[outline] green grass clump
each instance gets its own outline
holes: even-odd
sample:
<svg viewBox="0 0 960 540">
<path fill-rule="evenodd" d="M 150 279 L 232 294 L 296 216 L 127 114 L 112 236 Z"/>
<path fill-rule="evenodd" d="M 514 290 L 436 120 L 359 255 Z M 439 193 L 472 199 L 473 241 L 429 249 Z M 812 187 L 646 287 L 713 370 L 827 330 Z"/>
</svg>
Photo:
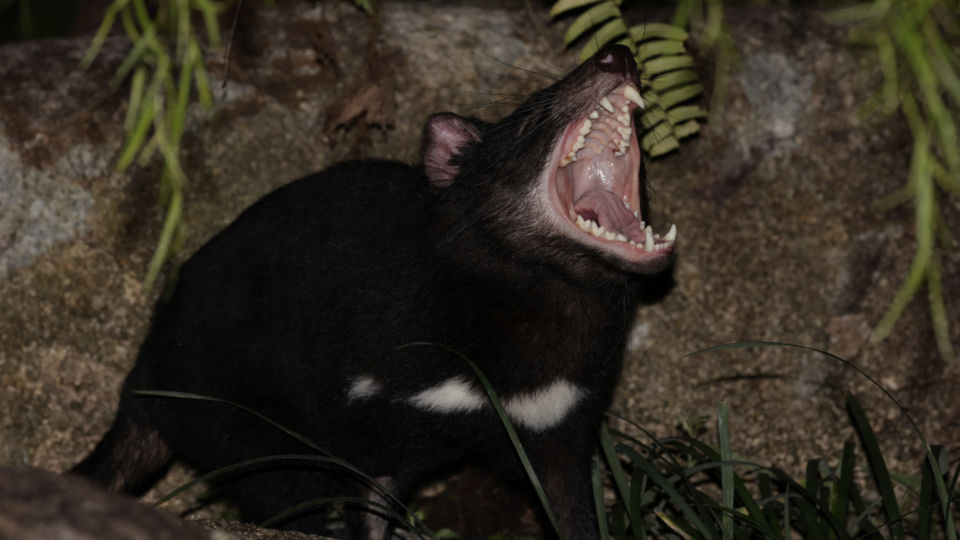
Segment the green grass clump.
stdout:
<svg viewBox="0 0 960 540">
<path fill-rule="evenodd" d="M 956 514 L 960 499 L 955 487 L 959 468 L 947 475 L 949 454 L 943 447 L 930 447 L 934 460 L 927 459 L 914 475 L 893 475 L 887 470 L 876 437 L 856 397 L 849 395 L 846 404 L 867 462 L 858 462 L 854 441 L 847 441 L 835 460 L 810 459 L 803 478 L 794 478 L 781 469 L 735 459 L 730 451 L 730 434 L 727 428 L 728 414 L 724 405 L 718 407 L 718 448 L 688 436 L 658 439 L 649 435 L 649 443 L 623 432 L 603 429 L 601 446 L 612 476 L 617 498 L 607 514 L 609 537 L 618 540 L 651 538 L 762 539 L 956 538 Z M 856 483 L 853 472 L 866 469 L 875 484 L 871 490 Z M 944 500 L 937 496 L 937 482 L 950 482 L 950 496 Z M 898 497 L 894 485 L 898 483 L 905 495 Z"/>
<path fill-rule="evenodd" d="M 956 513 L 960 508 L 958 485 L 960 464 L 950 462 L 949 452 L 942 447 L 929 445 L 918 427 L 894 397 L 881 388 L 912 425 L 927 458 L 914 474 L 892 474 L 888 469 L 868 417 L 856 397 L 848 394 L 846 406 L 866 460 L 858 462 L 854 441 L 847 441 L 836 460 L 809 459 L 804 477 L 797 479 L 781 469 L 735 459 L 730 442 L 729 413 L 725 404 L 718 406 L 716 447 L 689 436 L 658 439 L 635 426 L 650 442 L 604 427 L 601 433 L 601 447 L 612 478 L 616 500 L 607 515 L 610 537 L 616 540 L 654 538 L 754 539 L 785 539 L 798 538 L 840 540 L 859 538 L 940 538 L 957 539 Z M 815 349 L 793 345 L 757 342 L 732 344 L 703 351 L 759 346 L 797 347 L 818 352 L 853 368 L 879 387 L 871 377 L 843 359 Z M 867 472 L 873 486 L 863 486 L 855 480 L 855 471 Z"/>
</svg>

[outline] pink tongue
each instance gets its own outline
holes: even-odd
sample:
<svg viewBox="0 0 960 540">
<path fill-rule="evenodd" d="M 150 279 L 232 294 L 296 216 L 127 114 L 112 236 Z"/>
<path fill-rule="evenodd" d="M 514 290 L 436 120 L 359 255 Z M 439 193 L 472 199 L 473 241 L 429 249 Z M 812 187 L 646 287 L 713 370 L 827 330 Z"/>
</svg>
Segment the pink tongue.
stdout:
<svg viewBox="0 0 960 540">
<path fill-rule="evenodd" d="M 592 219 L 608 230 L 620 233 L 632 240 L 641 243 L 644 239 L 644 234 L 637 219 L 630 210 L 626 208 L 619 197 L 612 191 L 596 188 L 586 192 L 574 202 L 574 210 L 586 219 Z"/>
</svg>

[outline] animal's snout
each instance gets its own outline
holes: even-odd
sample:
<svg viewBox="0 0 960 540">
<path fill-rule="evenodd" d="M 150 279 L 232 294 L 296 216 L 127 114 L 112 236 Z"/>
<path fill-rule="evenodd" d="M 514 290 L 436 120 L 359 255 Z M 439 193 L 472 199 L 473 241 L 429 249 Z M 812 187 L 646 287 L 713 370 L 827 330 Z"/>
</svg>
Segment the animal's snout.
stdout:
<svg viewBox="0 0 960 540">
<path fill-rule="evenodd" d="M 636 72 L 637 67 L 630 50 L 624 45 L 617 44 L 608 46 L 600 50 L 596 56 L 597 67 L 602 71 L 616 73 L 632 74 Z"/>
</svg>

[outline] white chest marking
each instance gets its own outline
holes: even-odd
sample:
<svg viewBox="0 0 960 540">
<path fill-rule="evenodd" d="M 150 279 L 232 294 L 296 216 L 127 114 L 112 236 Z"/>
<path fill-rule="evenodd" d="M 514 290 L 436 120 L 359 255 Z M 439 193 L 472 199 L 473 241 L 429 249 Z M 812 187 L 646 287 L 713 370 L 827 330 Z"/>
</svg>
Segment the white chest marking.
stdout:
<svg viewBox="0 0 960 540">
<path fill-rule="evenodd" d="M 368 398 L 378 393 L 381 389 L 380 385 L 371 375 L 362 375 L 353 381 L 347 393 L 348 400 L 351 401 Z"/>
<path fill-rule="evenodd" d="M 528 393 L 514 395 L 503 400 L 504 408 L 512 421 L 532 431 L 542 431 L 558 425 L 576 405 L 585 394 L 580 388 L 564 379 L 559 379 L 550 384 Z M 421 391 L 408 398 L 409 403 L 419 408 L 438 413 L 456 413 L 476 411 L 490 406 L 486 394 L 469 383 L 466 378 L 458 376 L 449 379 L 437 385 Z"/>
<path fill-rule="evenodd" d="M 437 385 L 419 392 L 409 398 L 410 403 L 417 407 L 434 412 L 447 413 L 467 412 L 478 410 L 487 404 L 487 397 L 472 387 L 465 378 L 457 376 L 449 379 Z"/>
<path fill-rule="evenodd" d="M 545 430 L 559 424 L 575 406 L 582 397 L 584 392 L 578 387 L 563 379 L 558 379 L 551 384 L 529 393 L 516 395 L 505 400 L 504 407 L 511 419 L 522 426 L 535 432 Z"/>
</svg>

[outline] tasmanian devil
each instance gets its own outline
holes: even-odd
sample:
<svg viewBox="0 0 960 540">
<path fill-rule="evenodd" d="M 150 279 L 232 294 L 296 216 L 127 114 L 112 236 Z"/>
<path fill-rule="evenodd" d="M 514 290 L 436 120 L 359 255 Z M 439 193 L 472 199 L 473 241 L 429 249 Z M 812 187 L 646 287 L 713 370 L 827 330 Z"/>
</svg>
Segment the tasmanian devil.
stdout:
<svg viewBox="0 0 960 540">
<path fill-rule="evenodd" d="M 484 387 L 463 357 L 471 359 L 491 383 L 533 464 L 566 539 L 597 538 L 590 475 L 597 431 L 621 367 L 624 341 L 646 280 L 670 264 L 676 228 L 661 236 L 644 223 L 641 160 L 632 114 L 642 103 L 634 61 L 627 47 L 606 47 L 563 79 L 529 97 L 512 115 L 492 124 L 444 113 L 430 118 L 423 132 L 422 168 L 388 161 L 350 161 L 294 182 L 262 198 L 184 263 L 171 298 L 160 302 L 134 368 L 125 381 L 115 423 L 88 458 L 72 469 L 117 491 L 140 492 L 175 458 L 203 472 L 262 456 L 310 453 L 304 444 L 245 411 L 226 404 L 138 395 L 137 390 L 164 390 L 203 394 L 240 403 L 290 428 L 374 478 L 401 500 L 423 481 L 468 462 L 479 464 L 510 480 L 526 478 Z M 382 503 L 386 498 L 344 470 L 311 462 L 272 461 L 231 474 L 220 486 L 249 520 L 262 520 L 303 502 L 334 495 L 348 495 Z M 386 538 L 387 520 L 358 510 L 347 515 L 347 538 Z M 323 511 L 295 515 L 284 526 L 311 531 L 323 530 Z"/>
</svg>

